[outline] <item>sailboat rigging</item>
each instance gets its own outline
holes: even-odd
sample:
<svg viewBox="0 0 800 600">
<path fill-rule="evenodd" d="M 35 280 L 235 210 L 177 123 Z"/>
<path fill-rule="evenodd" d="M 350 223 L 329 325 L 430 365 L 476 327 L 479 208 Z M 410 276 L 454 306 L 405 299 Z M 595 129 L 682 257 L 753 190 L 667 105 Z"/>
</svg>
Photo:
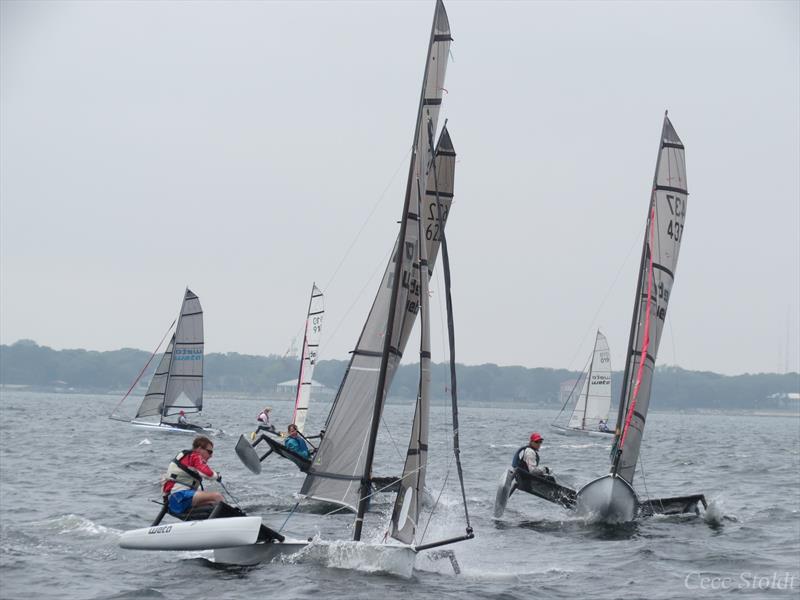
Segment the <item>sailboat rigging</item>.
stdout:
<svg viewBox="0 0 800 600">
<path fill-rule="evenodd" d="M 219 432 L 208 425 L 203 426 L 181 421 L 180 417 L 174 422 L 167 421 L 167 417 L 201 412 L 203 407 L 203 352 L 204 348 L 203 327 L 203 313 L 198 296 L 187 288 L 185 292 L 175 330 L 160 360 L 136 414 L 130 423 L 137 428 L 188 434 L 215 434 Z M 146 418 L 158 416 L 158 422 L 146 420 Z M 116 420 L 126 420 L 111 415 Z"/>
<path fill-rule="evenodd" d="M 507 473 L 498 490 L 494 516 L 501 516 L 508 498 L 516 488 L 576 510 L 587 517 L 607 522 L 625 522 L 657 513 L 672 514 L 698 511 L 698 504 L 707 505 L 703 494 L 640 501 L 632 486 L 652 390 L 652 381 L 658 348 L 674 281 L 680 245 L 683 236 L 688 194 L 685 165 L 685 148 L 665 112 L 653 184 L 649 203 L 625 368 L 619 406 L 618 422 L 612 450 L 610 473 L 588 483 L 577 492 L 548 478 L 522 471 L 518 468 Z"/>
<path fill-rule="evenodd" d="M 357 543 L 362 537 L 366 508 L 374 487 L 373 466 L 378 430 L 386 397 L 418 313 L 421 317 L 420 356 L 420 379 L 410 441 L 388 534 L 395 542 L 367 545 L 373 551 L 390 554 L 406 566 L 402 573 L 409 575 L 417 552 L 474 537 L 469 521 L 458 444 L 458 421 L 455 377 L 451 381 L 453 417 L 453 448 L 465 511 L 466 528 L 463 535 L 426 543 L 418 526 L 420 494 L 427 470 L 430 361 L 430 308 L 427 290 L 433 262 L 441 244 L 445 277 L 451 373 L 455 374 L 454 339 L 449 263 L 444 228 L 453 194 L 455 152 L 446 126 L 442 128 L 436 147 L 432 144 L 443 94 L 443 85 L 451 37 L 448 19 L 442 0 L 437 0 L 430 37 L 399 234 L 388 266 L 327 420 L 325 434 L 308 468 L 301 492 L 302 497 L 328 501 L 356 512 L 352 537 Z M 214 549 L 215 560 L 222 563 L 251 564 L 296 551 L 309 542 L 285 539 L 278 534 L 259 538 L 260 518 L 251 525 L 237 527 L 247 529 L 249 541 L 217 543 L 204 539 L 205 548 Z M 168 544 L 174 550 L 181 535 L 188 535 L 188 524 L 177 524 L 154 544 L 146 529 L 123 533 L 121 545 L 132 548 L 149 549 Z M 194 535 L 220 527 L 219 521 L 242 521 L 242 516 L 198 523 Z"/>
<path fill-rule="evenodd" d="M 567 425 L 556 423 L 558 416 L 550 426 L 557 433 L 572 435 L 574 434 L 606 437 L 614 434 L 614 430 L 600 428 L 607 422 L 611 401 L 611 372 L 609 347 L 605 336 L 598 329 L 593 351 L 588 368 L 580 380 L 582 384 L 580 388 L 576 386 L 572 390 L 578 389 L 577 395 L 571 393 L 567 403 L 574 398 L 574 406 Z"/>
</svg>

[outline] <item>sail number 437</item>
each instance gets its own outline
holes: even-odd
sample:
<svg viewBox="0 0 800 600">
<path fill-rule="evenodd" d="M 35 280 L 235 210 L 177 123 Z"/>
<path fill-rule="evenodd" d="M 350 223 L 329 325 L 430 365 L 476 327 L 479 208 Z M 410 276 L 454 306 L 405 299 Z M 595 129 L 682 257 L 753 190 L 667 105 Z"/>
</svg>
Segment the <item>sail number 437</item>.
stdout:
<svg viewBox="0 0 800 600">
<path fill-rule="evenodd" d="M 667 194 L 666 199 L 671 215 L 675 218 L 670 220 L 667 229 L 667 235 L 675 241 L 680 243 L 684 227 L 682 220 L 685 216 L 686 212 L 686 200 L 678 196 Z"/>
<path fill-rule="evenodd" d="M 681 241 L 682 233 L 684 228 L 683 224 L 676 220 L 671 220 L 668 225 L 667 232 L 668 235 L 677 242 Z"/>
</svg>

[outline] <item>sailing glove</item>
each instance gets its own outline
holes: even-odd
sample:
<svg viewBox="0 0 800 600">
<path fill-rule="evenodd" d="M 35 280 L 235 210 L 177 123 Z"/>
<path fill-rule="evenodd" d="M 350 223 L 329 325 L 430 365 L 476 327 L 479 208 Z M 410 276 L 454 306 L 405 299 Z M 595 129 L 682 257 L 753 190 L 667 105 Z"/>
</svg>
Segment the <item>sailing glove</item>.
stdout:
<svg viewBox="0 0 800 600">
<path fill-rule="evenodd" d="M 217 482 L 222 482 L 222 478 L 221 474 L 218 473 L 216 479 Z"/>
</svg>

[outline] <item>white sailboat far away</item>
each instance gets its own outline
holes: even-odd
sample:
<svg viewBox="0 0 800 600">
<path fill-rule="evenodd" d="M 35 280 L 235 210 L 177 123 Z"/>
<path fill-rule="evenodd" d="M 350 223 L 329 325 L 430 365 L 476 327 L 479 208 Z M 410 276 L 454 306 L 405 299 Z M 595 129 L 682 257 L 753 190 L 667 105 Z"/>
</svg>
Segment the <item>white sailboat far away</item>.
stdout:
<svg viewBox="0 0 800 600">
<path fill-rule="evenodd" d="M 174 333 L 157 367 L 142 401 L 133 419 L 121 418 L 112 414 L 112 419 L 130 422 L 133 426 L 141 429 L 194 435 L 198 434 L 213 435 L 220 432 L 209 424 L 201 426 L 191 423 L 186 415 L 201 412 L 203 407 L 203 362 L 204 354 L 203 313 L 198 296 L 187 288 L 183 300 Z M 158 416 L 158 421 L 146 419 Z M 175 421 L 166 421 L 170 417 L 175 417 Z M 131 389 L 138 383 L 138 376 Z"/>
<path fill-rule="evenodd" d="M 352 542 L 365 550 L 364 559 L 377 561 L 379 568 L 410 577 L 417 552 L 473 538 L 469 519 L 460 460 L 454 348 L 455 344 L 448 254 L 444 226 L 453 192 L 451 184 L 456 157 L 446 127 L 442 128 L 436 148 L 433 143 L 443 92 L 443 85 L 451 37 L 448 19 L 442 0 L 437 0 L 430 37 L 400 226 L 391 261 L 360 336 L 326 424 L 325 433 L 313 458 L 300 493 L 303 497 L 335 503 L 357 512 L 352 529 Z M 425 541 L 420 517 L 422 509 L 421 492 L 425 484 L 428 459 L 428 439 L 430 364 L 430 312 L 428 288 L 431 271 L 430 243 L 435 240 L 441 246 L 446 296 L 450 359 L 454 463 L 457 470 L 464 510 L 465 529 L 462 534 L 435 541 Z M 418 312 L 421 321 L 419 386 L 410 439 L 402 474 L 395 483 L 398 490 L 391 518 L 383 543 L 361 542 L 367 506 L 374 491 L 373 464 L 378 431 L 389 388 Z M 121 547 L 141 549 L 213 549 L 215 561 L 228 564 L 253 564 L 296 552 L 311 542 L 285 538 L 280 532 L 266 528 L 261 518 L 241 516 L 146 528 L 123 533 L 120 541 Z M 340 538 L 332 542 L 314 541 L 316 545 L 349 543 Z"/>
<path fill-rule="evenodd" d="M 508 471 L 500 483 L 495 501 L 495 517 L 501 516 L 510 495 L 518 489 L 575 510 L 589 520 L 612 523 L 628 522 L 640 517 L 655 514 L 698 513 L 698 504 L 707 505 L 703 494 L 666 498 L 641 500 L 632 486 L 650 400 L 656 357 L 673 285 L 684 228 L 688 194 L 684 146 L 665 113 L 660 140 L 656 169 L 649 204 L 618 415 L 618 424 L 611 455 L 611 472 L 592 481 L 576 491 L 561 485 L 552 476 L 530 473 L 518 466 Z"/>
<path fill-rule="evenodd" d="M 560 434 L 569 435 L 584 435 L 604 437 L 608 437 L 614 434 L 614 430 L 608 428 L 607 424 L 611 401 L 611 372 L 609 347 L 605 337 L 598 329 L 593 351 L 587 371 L 581 376 L 573 387 L 559 414 L 551 425 L 551 429 Z M 562 424 L 557 422 L 566 405 L 575 402 L 568 423 Z M 577 383 L 581 383 L 580 389 Z"/>
</svg>

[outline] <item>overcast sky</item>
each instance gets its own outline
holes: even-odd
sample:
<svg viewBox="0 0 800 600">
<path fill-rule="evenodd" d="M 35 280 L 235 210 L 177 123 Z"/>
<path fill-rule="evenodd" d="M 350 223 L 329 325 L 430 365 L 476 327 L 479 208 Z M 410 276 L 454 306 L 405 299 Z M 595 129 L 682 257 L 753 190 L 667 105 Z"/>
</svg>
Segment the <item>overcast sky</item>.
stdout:
<svg viewBox="0 0 800 600">
<path fill-rule="evenodd" d="M 186 285 L 199 295 L 205 311 L 206 351 L 282 355 L 301 331 L 312 281 L 324 289 L 327 299 L 321 358 L 344 359 L 356 342 L 397 231 L 434 1 L 416 2 L 2 2 L 0 194 L 0 342 L 8 344 L 25 337 L 51 347 L 107 350 L 130 347 L 152 350 L 179 309 Z M 462 2 L 446 3 L 453 35 L 443 110 L 459 158 L 449 233 L 459 363 L 582 368 L 598 325 L 608 337 L 615 370 L 623 367 L 639 256 L 664 109 L 686 146 L 689 201 L 685 233 L 658 362 L 729 374 L 798 370 L 800 271 L 800 2 Z M 432 302 L 444 306 L 438 286 Z"/>
</svg>

